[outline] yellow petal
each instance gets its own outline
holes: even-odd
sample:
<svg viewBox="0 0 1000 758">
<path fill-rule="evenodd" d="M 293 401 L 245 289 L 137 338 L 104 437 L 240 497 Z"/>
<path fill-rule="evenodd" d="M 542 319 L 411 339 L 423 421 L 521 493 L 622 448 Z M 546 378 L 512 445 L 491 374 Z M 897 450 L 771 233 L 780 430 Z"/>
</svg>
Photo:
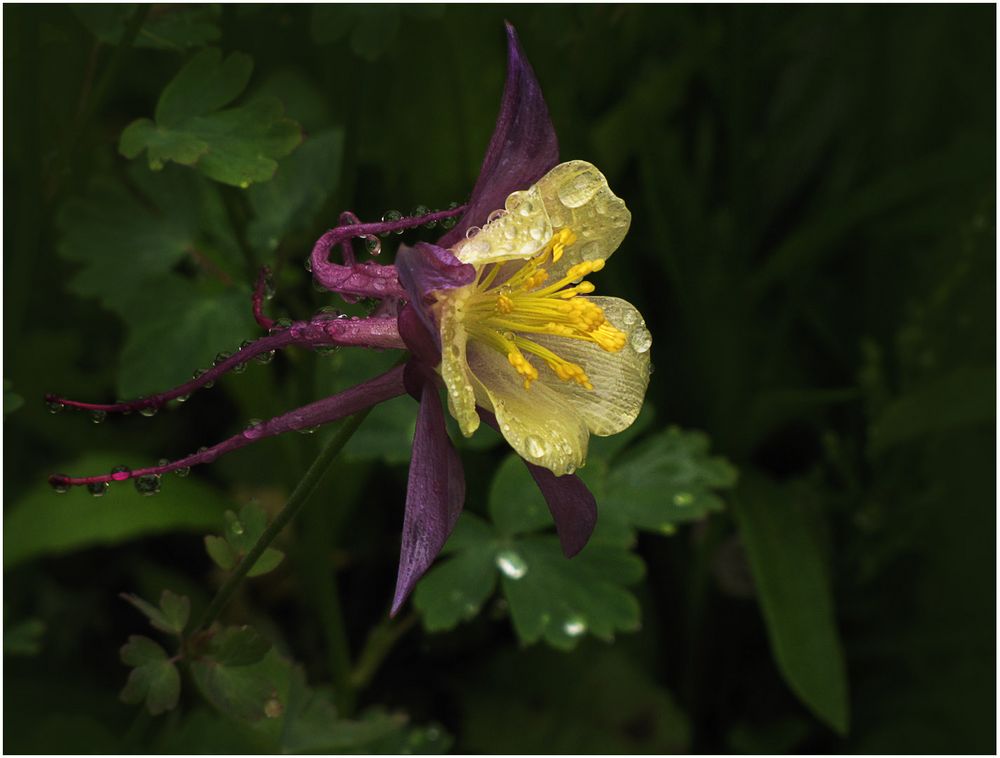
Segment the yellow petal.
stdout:
<svg viewBox="0 0 1000 758">
<path fill-rule="evenodd" d="M 468 293 L 463 291 L 472 288 L 463 288 L 449 293 L 448 297 L 441 300 L 438 307 L 438 313 L 442 346 L 442 360 L 440 372 L 447 390 L 448 407 L 451 414 L 456 420 L 463 435 L 467 437 L 472 435 L 479 426 L 480 419 L 476 410 L 476 396 L 469 371 L 466 354 L 468 337 L 461 318 L 461 311 Z"/>
<path fill-rule="evenodd" d="M 632 424 L 640 411 L 649 381 L 651 337 L 639 312 L 625 300 L 609 297 L 587 297 L 586 299 L 600 306 L 610 324 L 627 334 L 626 346 L 617 352 L 608 352 L 593 343 L 575 339 L 545 335 L 532 335 L 534 340 L 566 360 L 581 365 L 595 389 L 587 390 L 575 383 L 562 381 L 543 367 L 539 368 L 539 381 L 554 392 L 582 418 L 591 432 L 599 436 L 606 436 L 620 432 Z"/>
<path fill-rule="evenodd" d="M 618 247 L 629 229 L 631 215 L 624 202 L 612 192 L 603 174 L 589 162 L 574 160 L 556 166 L 533 186 L 540 194 L 554 233 L 566 227 L 573 232 L 576 241 L 566 246 L 562 258 L 547 267 L 551 281 L 557 280 L 572 266 L 586 260 L 607 259 Z"/>
<path fill-rule="evenodd" d="M 572 408 L 553 389 L 537 383 L 528 390 L 524 390 L 522 378 L 499 352 L 473 343 L 467 347 L 470 367 L 477 382 L 477 390 L 485 394 L 500 426 L 501 433 L 514 450 L 525 460 L 548 469 L 557 475 L 570 474 L 585 463 L 589 437 L 587 426 Z"/>
<path fill-rule="evenodd" d="M 526 190 L 514 192 L 506 200 L 504 212 L 493 214 L 497 216 L 472 237 L 459 242 L 451 251 L 463 262 L 473 264 L 477 266 L 509 260 L 525 259 L 536 254 L 547 244 L 552 235 L 552 230 L 540 192 L 535 185 Z"/>
</svg>

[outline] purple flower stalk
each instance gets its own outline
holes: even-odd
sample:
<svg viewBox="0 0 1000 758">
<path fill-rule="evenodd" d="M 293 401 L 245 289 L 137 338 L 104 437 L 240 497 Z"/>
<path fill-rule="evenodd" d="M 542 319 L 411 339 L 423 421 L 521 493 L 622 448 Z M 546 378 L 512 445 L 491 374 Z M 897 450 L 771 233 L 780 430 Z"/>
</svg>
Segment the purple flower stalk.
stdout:
<svg viewBox="0 0 1000 758">
<path fill-rule="evenodd" d="M 134 401 L 109 404 L 83 403 L 50 396 L 50 403 L 98 412 L 150 411 L 205 386 L 240 365 L 287 347 L 357 346 L 409 350 L 409 361 L 353 388 L 257 424 L 209 448 L 167 464 L 88 477 L 52 476 L 49 481 L 59 490 L 83 484 L 99 495 L 109 483 L 131 479 L 154 484 L 160 475 L 204 463 L 266 437 L 332 422 L 407 392 L 419 402 L 409 474 L 398 578 L 391 613 L 397 612 L 444 545 L 464 505 L 465 483 L 459 456 L 447 434 L 440 385 L 463 434 L 471 435 L 482 420 L 498 430 L 525 462 L 550 509 L 564 553 L 570 558 L 585 546 L 597 521 L 596 500 L 573 471 L 584 465 L 589 434 L 614 434 L 632 424 L 640 409 L 648 382 L 650 337 L 639 312 L 623 299 L 589 296 L 595 287 L 584 278 L 600 270 L 625 236 L 631 214 L 595 167 L 580 160 L 558 164 L 558 144 L 541 91 L 512 26 L 508 25 L 508 68 L 501 110 L 475 186 L 465 206 L 395 220 L 364 224 L 350 212 L 316 242 L 310 258 L 313 276 L 323 287 L 348 299 L 367 297 L 381 301 L 375 315 L 365 318 L 319 317 L 279 327 L 262 313 L 265 279 L 263 271 L 252 298 L 255 319 L 268 333 L 194 379 L 171 390 Z M 352 242 L 458 216 L 457 224 L 436 243 L 401 247 L 394 265 L 355 261 Z M 332 262 L 330 252 L 339 246 L 343 262 Z"/>
</svg>

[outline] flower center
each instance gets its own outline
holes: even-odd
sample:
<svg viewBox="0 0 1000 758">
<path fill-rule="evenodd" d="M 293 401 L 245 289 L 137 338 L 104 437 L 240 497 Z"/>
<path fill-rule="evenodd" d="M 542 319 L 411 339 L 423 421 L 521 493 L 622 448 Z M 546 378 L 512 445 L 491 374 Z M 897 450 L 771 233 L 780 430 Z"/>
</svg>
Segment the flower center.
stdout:
<svg viewBox="0 0 1000 758">
<path fill-rule="evenodd" d="M 624 347 L 627 336 L 608 322 L 601 307 L 581 296 L 594 292 L 594 285 L 584 280 L 586 276 L 603 268 L 604 260 L 585 261 L 571 266 L 560 280 L 550 283 L 547 267 L 561 259 L 566 246 L 575 242 L 575 235 L 566 227 L 557 232 L 542 251 L 526 261 L 504 281 L 494 286 L 502 267 L 515 265 L 509 262 L 484 265 L 477 270 L 477 280 L 464 306 L 464 324 L 470 336 L 506 355 L 508 361 L 523 379 L 526 391 L 538 377 L 538 370 L 525 354 L 535 356 L 564 381 L 572 381 L 589 390 L 595 389 L 581 365 L 566 360 L 526 335 L 549 335 L 593 342 L 605 351 L 618 352 Z"/>
</svg>

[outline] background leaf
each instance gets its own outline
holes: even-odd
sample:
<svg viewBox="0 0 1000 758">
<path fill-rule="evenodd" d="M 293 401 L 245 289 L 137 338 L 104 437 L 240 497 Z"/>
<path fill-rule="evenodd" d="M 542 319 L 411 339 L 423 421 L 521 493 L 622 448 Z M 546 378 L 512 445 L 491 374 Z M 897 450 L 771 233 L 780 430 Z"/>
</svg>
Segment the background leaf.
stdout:
<svg viewBox="0 0 1000 758">
<path fill-rule="evenodd" d="M 748 554 L 775 656 L 786 680 L 798 696 L 832 728 L 846 734 L 849 724 L 849 709 L 845 662 L 833 611 L 834 604 L 828 575 L 815 534 L 815 529 L 792 488 L 777 487 L 762 480 L 751 480 L 741 487 L 736 515 Z"/>
</svg>

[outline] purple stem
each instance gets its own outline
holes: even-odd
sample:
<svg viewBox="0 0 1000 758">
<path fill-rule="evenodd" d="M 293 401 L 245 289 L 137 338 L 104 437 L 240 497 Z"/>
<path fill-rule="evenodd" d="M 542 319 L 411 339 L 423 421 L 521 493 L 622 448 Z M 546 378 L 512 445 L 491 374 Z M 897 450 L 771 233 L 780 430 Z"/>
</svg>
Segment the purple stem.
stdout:
<svg viewBox="0 0 1000 758">
<path fill-rule="evenodd" d="M 366 297 L 406 299 L 406 293 L 398 280 L 395 267 L 372 262 L 354 263 L 353 252 L 345 256 L 346 266 L 329 261 L 329 252 L 334 246 L 348 244 L 354 238 L 400 231 L 461 214 L 468 207 L 464 205 L 419 216 L 403 217 L 396 221 L 347 224 L 329 230 L 317 240 L 311 254 L 311 265 L 314 278 L 323 286 L 334 293 Z"/>
<path fill-rule="evenodd" d="M 79 402 L 54 395 L 46 395 L 46 401 L 77 409 L 108 412 L 129 412 L 161 407 L 171 400 L 188 395 L 214 381 L 236 367 L 260 355 L 293 345 L 308 348 L 336 346 L 358 346 L 383 349 L 406 349 L 400 336 L 396 317 L 349 318 L 319 317 L 307 322 L 298 322 L 246 345 L 233 355 L 223 360 L 196 378 L 167 391 L 131 401 L 108 404 Z"/>
<path fill-rule="evenodd" d="M 268 317 L 263 312 L 263 302 L 267 285 L 267 281 L 271 274 L 271 272 L 268 266 L 263 266 L 258 274 L 252 299 L 252 308 L 254 317 L 259 326 L 266 331 L 271 329 L 274 325 L 274 321 Z"/>
<path fill-rule="evenodd" d="M 149 475 L 157 476 L 193 466 L 212 462 L 219 456 L 261 440 L 289 431 L 307 429 L 338 420 L 405 393 L 403 378 L 404 366 L 397 366 L 385 373 L 345 391 L 251 426 L 239 434 L 233 436 L 222 442 L 193 454 L 167 464 L 133 470 L 125 470 L 103 475 L 84 477 L 72 477 L 61 475 L 49 476 L 49 482 L 56 486 L 75 486 L 123 481 Z"/>
</svg>

